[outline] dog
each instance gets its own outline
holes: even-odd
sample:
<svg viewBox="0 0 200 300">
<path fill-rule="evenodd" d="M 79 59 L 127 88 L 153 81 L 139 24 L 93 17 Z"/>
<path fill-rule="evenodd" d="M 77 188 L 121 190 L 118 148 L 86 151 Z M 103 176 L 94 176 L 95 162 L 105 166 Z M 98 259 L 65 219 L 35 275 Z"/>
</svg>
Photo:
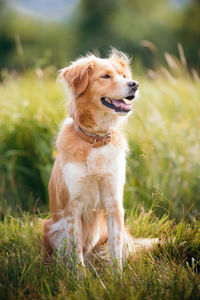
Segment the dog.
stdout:
<svg viewBox="0 0 200 300">
<path fill-rule="evenodd" d="M 50 258 L 55 248 L 61 257 L 70 260 L 75 250 L 76 262 L 85 267 L 85 257 L 95 246 L 104 244 L 108 240 L 111 267 L 117 265 L 121 270 L 123 258 L 127 256 L 129 252 L 133 252 L 137 247 L 137 241 L 132 238 L 124 224 L 123 192 L 125 180 L 127 143 L 120 128 L 131 112 L 132 103 L 138 92 L 138 82 L 132 79 L 129 57 L 113 48 L 108 58 L 99 58 L 91 54 L 80 58 L 61 71 L 61 75 L 67 85 L 70 92 L 68 107 L 68 115 L 58 135 L 56 145 L 59 152 L 54 164 L 49 184 L 49 195 L 51 218 L 43 223 L 43 244 L 46 252 Z M 143 239 L 138 243 L 147 247 L 152 244 L 152 239 Z"/>
</svg>

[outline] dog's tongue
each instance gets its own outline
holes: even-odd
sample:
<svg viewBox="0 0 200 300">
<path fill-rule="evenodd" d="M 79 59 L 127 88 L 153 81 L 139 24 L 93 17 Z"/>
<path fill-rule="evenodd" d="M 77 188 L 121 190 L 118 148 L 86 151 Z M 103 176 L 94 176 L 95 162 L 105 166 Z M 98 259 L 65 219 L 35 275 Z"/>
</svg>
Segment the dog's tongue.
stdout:
<svg viewBox="0 0 200 300">
<path fill-rule="evenodd" d="M 112 103 L 118 108 L 120 108 L 126 110 L 130 110 L 131 108 L 131 104 L 127 103 L 126 104 L 124 100 L 119 100 L 111 99 Z"/>
</svg>

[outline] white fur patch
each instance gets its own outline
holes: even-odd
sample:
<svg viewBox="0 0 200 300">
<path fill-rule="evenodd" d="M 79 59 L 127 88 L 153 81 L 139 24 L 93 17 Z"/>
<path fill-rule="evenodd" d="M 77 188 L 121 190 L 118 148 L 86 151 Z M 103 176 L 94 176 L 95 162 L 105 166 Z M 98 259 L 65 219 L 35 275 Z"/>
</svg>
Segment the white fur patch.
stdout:
<svg viewBox="0 0 200 300">
<path fill-rule="evenodd" d="M 112 202 L 119 202 L 122 204 L 122 192 L 125 180 L 125 167 L 126 163 L 125 158 L 125 151 L 117 147 L 110 143 L 110 144 L 100 148 L 93 148 L 90 153 L 87 160 L 86 164 L 82 163 L 68 163 L 64 166 L 63 173 L 64 177 L 70 196 L 70 201 L 73 201 L 75 205 L 81 210 L 80 213 L 85 219 L 90 221 L 92 220 L 92 216 L 95 210 L 101 209 L 105 209 L 105 202 L 111 202 L 108 206 L 112 206 Z M 106 195 L 104 191 L 103 196 L 103 201 L 102 201 L 99 187 L 102 181 L 102 177 L 105 181 L 107 177 L 111 182 L 112 188 L 115 194 L 111 198 L 110 192 Z"/>
<path fill-rule="evenodd" d="M 50 227 L 49 235 L 50 243 L 52 244 L 53 248 L 57 248 L 58 253 L 62 259 L 66 258 L 68 259 L 68 263 L 70 263 L 73 250 L 74 251 L 76 251 L 76 261 L 84 266 L 83 255 L 81 228 L 81 222 L 79 218 L 65 217 L 67 218 L 62 218 L 52 225 Z"/>
<path fill-rule="evenodd" d="M 72 228 L 67 225 L 67 220 L 64 217 L 57 221 L 57 222 L 50 226 L 49 236 L 50 240 L 54 247 L 56 247 L 60 255 L 63 250 L 63 246 L 64 248 L 65 244 L 69 244 L 71 242 L 72 236 L 70 236 L 69 231 Z"/>
<path fill-rule="evenodd" d="M 63 124 L 63 126 L 67 126 L 73 123 L 73 119 L 71 117 L 67 117 L 63 122 L 62 126 Z"/>
</svg>

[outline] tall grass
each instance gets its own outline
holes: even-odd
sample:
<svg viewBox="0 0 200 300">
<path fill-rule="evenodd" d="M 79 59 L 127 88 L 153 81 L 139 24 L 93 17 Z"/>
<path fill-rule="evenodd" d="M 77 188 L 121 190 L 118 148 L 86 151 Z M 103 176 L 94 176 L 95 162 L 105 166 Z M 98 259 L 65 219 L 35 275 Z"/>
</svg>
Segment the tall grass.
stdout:
<svg viewBox="0 0 200 300">
<path fill-rule="evenodd" d="M 6 209 L 18 206 L 30 210 L 34 207 L 35 201 L 40 206 L 47 203 L 47 186 L 49 177 L 53 162 L 54 141 L 57 130 L 58 124 L 64 117 L 65 113 L 62 88 L 56 84 L 56 79 L 51 70 L 41 71 L 30 72 L 22 76 L 13 77 L 8 75 L 0 86 L 0 174 L 1 178 L 0 185 L 1 203 L 5 203 Z"/>
<path fill-rule="evenodd" d="M 200 206 L 200 137 L 199 131 L 200 127 L 200 89 L 199 82 L 190 79 L 182 78 L 177 78 L 172 82 L 158 77 L 155 81 L 144 79 L 140 79 L 141 89 L 141 96 L 139 101 L 135 105 L 135 111 L 131 118 L 128 128 L 128 138 L 131 150 L 128 162 L 127 202 L 135 202 L 139 203 L 144 202 L 144 204 L 150 206 L 153 200 L 160 208 L 160 213 L 167 209 L 172 216 L 180 216 L 189 209 L 193 215 Z"/>
<path fill-rule="evenodd" d="M 34 217 L 24 214 L 19 218 L 7 217 L 0 224 L 0 274 L 0 298 L 3 299 L 142 299 L 199 299 L 200 295 L 200 277 L 199 273 L 200 243 L 199 223 L 195 218 L 190 226 L 183 221 L 176 225 L 170 221 L 166 215 L 159 219 L 150 211 L 146 213 L 137 211 L 129 220 L 132 228 L 136 236 L 152 235 L 161 238 L 162 242 L 160 245 L 154 247 L 154 250 L 150 253 L 143 251 L 136 253 L 134 259 L 125 261 L 123 274 L 119 275 L 113 273 L 105 261 L 101 259 L 92 264 L 87 265 L 85 276 L 81 277 L 69 269 L 59 261 L 55 260 L 47 267 L 41 254 L 42 245 L 41 240 L 41 226 L 39 217 Z"/>
<path fill-rule="evenodd" d="M 168 70 L 163 67 L 156 71 L 148 70 L 144 76 L 140 77 L 134 76 L 140 83 L 140 98 L 135 103 L 133 113 L 126 128 L 130 149 L 127 166 L 127 182 L 125 190 L 125 206 L 130 211 L 140 203 L 149 208 L 153 203 L 157 206 L 156 214 L 161 215 L 167 211 L 174 217 L 181 218 L 185 210 L 190 212 L 189 217 L 195 215 L 200 207 L 200 137 L 199 133 L 200 123 L 200 93 L 199 78 L 195 70 L 190 74 L 183 56 L 182 62 L 166 53 L 166 58 L 169 65 Z M 45 209 L 48 203 L 47 186 L 55 154 L 54 140 L 60 123 L 66 115 L 64 90 L 60 84 L 56 83 L 56 71 L 51 68 L 43 70 L 28 71 L 25 75 L 3 74 L 4 79 L 0 86 L 0 189 L 1 211 L 2 215 L 18 205 L 23 208 L 31 211 L 37 207 L 41 210 Z"/>
</svg>

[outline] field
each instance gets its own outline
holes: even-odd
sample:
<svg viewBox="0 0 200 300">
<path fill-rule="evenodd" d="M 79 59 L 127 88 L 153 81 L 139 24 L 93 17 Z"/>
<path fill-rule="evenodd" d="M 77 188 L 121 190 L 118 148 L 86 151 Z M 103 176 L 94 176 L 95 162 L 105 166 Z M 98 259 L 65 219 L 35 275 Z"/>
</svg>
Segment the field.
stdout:
<svg viewBox="0 0 200 300">
<path fill-rule="evenodd" d="M 199 267 L 200 255 L 200 228 L 199 219 L 200 197 L 200 91 L 199 78 L 194 70 L 191 74 L 175 60 L 171 60 L 171 67 L 170 72 L 163 67 L 158 71 L 134 77 L 140 82 L 140 99 L 135 102 L 134 110 L 125 128 L 130 147 L 130 151 L 127 160 L 127 181 L 125 189 L 124 204 L 126 211 L 126 221 L 135 237 L 160 237 L 160 244 L 150 253 L 137 253 L 134 259 L 125 263 L 123 275 L 113 274 L 104 261 L 100 260 L 87 268 L 86 276 L 81 279 L 73 272 L 55 261 L 49 266 L 45 266 L 41 251 L 41 218 L 48 218 L 48 200 L 47 187 L 52 165 L 57 153 L 54 144 L 59 125 L 66 115 L 65 92 L 61 84 L 56 82 L 56 72 L 53 67 L 43 70 L 39 69 L 28 71 L 23 75 L 12 73 L 2 72 L 3 81 L 0 85 L 0 239 L 0 299 L 153 299 L 200 299 Z"/>
<path fill-rule="evenodd" d="M 146 253 L 141 251 L 135 255 L 134 260 L 126 261 L 123 274 L 113 274 L 106 262 L 100 259 L 94 264 L 88 265 L 86 271 L 86 275 L 81 278 L 77 276 L 76 272 L 67 268 L 55 259 L 49 266 L 45 266 L 43 258 L 41 254 L 41 236 L 40 219 L 28 215 L 24 215 L 20 218 L 6 217 L 0 225 L 1 252 L 0 263 L 1 278 L 0 279 L 0 299 L 7 299 L 123 299 L 199 299 L 200 295 L 200 278 L 199 271 L 200 249 L 200 234 L 199 230 L 200 226 L 199 222 L 194 220 L 192 224 L 186 224 L 184 220 L 177 225 L 172 221 L 168 221 L 168 216 L 164 216 L 160 219 L 156 218 L 150 210 L 148 213 L 140 213 L 136 212 L 129 218 L 128 222 L 135 236 L 149 236 L 160 237 L 162 244 L 158 246 L 150 253 Z"/>
</svg>

